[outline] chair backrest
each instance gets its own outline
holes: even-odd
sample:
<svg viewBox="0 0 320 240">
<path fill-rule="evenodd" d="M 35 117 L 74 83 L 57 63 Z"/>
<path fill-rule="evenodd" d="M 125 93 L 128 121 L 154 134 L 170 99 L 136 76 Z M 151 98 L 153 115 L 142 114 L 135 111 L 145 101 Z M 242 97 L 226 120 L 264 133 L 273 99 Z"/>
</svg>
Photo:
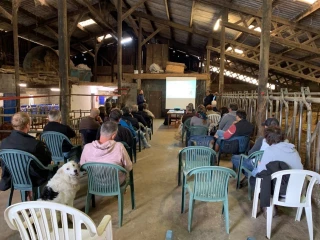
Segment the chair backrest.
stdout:
<svg viewBox="0 0 320 240">
<path fill-rule="evenodd" d="M 97 228 L 91 218 L 84 213 L 72 207 L 58 203 L 43 201 L 29 201 L 27 202 L 18 203 L 10 206 L 5 210 L 4 215 L 6 221 L 9 227 L 13 230 L 18 230 L 22 239 L 30 239 L 34 240 L 39 239 L 73 239 L 70 235 L 74 236 L 74 239 L 82 239 L 82 235 L 81 226 L 84 224 L 92 237 L 97 234 Z M 68 226 L 68 219 L 74 223 L 69 225 L 72 226 L 72 233 L 70 234 Z M 64 236 L 65 237 L 61 238 L 61 232 L 58 227 L 61 218 L 62 231 Z"/>
<path fill-rule="evenodd" d="M 63 162 L 64 160 L 64 156 L 62 151 L 62 147 L 63 141 L 66 141 L 72 145 L 72 144 L 68 138 L 68 137 L 61 133 L 52 131 L 46 131 L 48 132 L 43 132 L 41 135 L 41 140 L 45 142 L 49 149 L 52 155 L 52 159 L 55 163 L 58 162 Z"/>
<path fill-rule="evenodd" d="M 311 196 L 314 185 L 317 181 L 320 185 L 320 174 L 312 171 L 306 170 L 291 169 L 287 170 L 279 171 L 271 175 L 271 179 L 277 179 L 274 191 L 273 198 L 273 203 L 279 205 L 283 206 L 300 207 L 304 206 L 309 207 L 311 206 Z M 285 199 L 279 200 L 280 190 L 283 175 L 290 175 L 290 177 L 287 186 Z"/>
<path fill-rule="evenodd" d="M 90 143 L 96 140 L 97 131 L 99 130 L 87 129 L 82 129 L 78 132 L 80 132 L 83 138 L 83 143 L 84 145 L 88 143 Z"/>
<path fill-rule="evenodd" d="M 214 126 L 217 126 L 219 124 L 221 117 L 221 115 L 219 114 L 210 114 L 208 115 L 207 116 L 207 117 Z"/>
<path fill-rule="evenodd" d="M 193 188 L 194 199 L 205 201 L 223 201 L 227 198 L 228 194 L 228 184 L 230 176 L 236 178 L 236 173 L 232 170 L 228 168 L 216 166 L 211 166 L 207 167 L 198 167 L 192 170 L 188 174 L 188 176 L 194 176 L 194 183 Z"/>
<path fill-rule="evenodd" d="M 220 150 L 221 153 L 226 153 L 237 154 L 244 153 L 248 150 L 249 142 L 250 139 L 249 136 L 236 136 L 238 137 L 233 137 L 229 139 L 225 140 L 224 139 L 221 141 Z"/>
<path fill-rule="evenodd" d="M 188 146 L 202 146 L 209 147 L 210 142 L 214 140 L 214 137 L 213 136 L 203 135 L 198 135 L 196 136 L 191 136 L 188 142 Z"/>
<path fill-rule="evenodd" d="M 208 131 L 208 127 L 202 126 L 190 126 L 188 131 L 190 132 L 190 136 L 203 135 L 207 135 Z"/>
<path fill-rule="evenodd" d="M 38 167 L 41 168 L 46 169 L 38 159 L 33 155 L 27 152 L 19 150 L 13 149 L 6 149 L 0 151 L 0 157 L 4 163 L 6 168 L 8 169 L 12 177 L 12 182 L 15 189 L 24 190 L 24 191 L 28 191 L 32 190 L 32 182 L 29 174 L 30 164 L 33 161 L 35 161 Z"/>
<path fill-rule="evenodd" d="M 205 166 L 211 166 L 214 161 L 216 157 L 216 152 L 212 149 L 207 147 L 199 146 L 192 146 L 184 148 L 179 152 L 179 160 L 180 164 L 181 162 L 184 157 L 185 161 L 185 170 L 189 171 L 190 170 L 196 167 Z"/>
<path fill-rule="evenodd" d="M 126 142 L 120 141 L 120 144 L 121 142 L 124 146 L 131 160 L 132 161 L 133 161 L 132 156 L 133 158 L 133 154 L 131 146 L 130 148 L 129 146 Z"/>
<path fill-rule="evenodd" d="M 88 172 L 88 189 L 89 193 L 101 195 L 106 196 L 112 196 L 120 194 L 119 174 L 119 170 L 124 173 L 128 172 L 122 167 L 118 165 L 105 163 L 99 163 L 92 162 L 84 164 L 80 167 Z"/>
<path fill-rule="evenodd" d="M 256 167 L 259 161 L 260 162 L 261 160 L 264 152 L 262 149 L 261 151 L 257 151 L 252 153 L 248 156 L 248 159 L 255 159 L 254 162 L 254 168 L 256 168 Z"/>
</svg>

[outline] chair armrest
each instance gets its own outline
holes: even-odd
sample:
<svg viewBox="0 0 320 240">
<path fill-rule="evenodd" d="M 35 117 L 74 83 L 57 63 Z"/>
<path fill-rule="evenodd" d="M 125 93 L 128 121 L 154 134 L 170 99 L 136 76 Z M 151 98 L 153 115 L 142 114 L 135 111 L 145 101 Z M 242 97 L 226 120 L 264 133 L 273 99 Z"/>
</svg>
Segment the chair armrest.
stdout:
<svg viewBox="0 0 320 240">
<path fill-rule="evenodd" d="M 106 229 L 110 223 L 111 234 L 112 236 L 112 227 L 111 216 L 109 215 L 105 215 L 101 221 L 98 227 L 97 228 L 97 232 L 98 236 L 101 236 L 106 230 Z"/>
</svg>

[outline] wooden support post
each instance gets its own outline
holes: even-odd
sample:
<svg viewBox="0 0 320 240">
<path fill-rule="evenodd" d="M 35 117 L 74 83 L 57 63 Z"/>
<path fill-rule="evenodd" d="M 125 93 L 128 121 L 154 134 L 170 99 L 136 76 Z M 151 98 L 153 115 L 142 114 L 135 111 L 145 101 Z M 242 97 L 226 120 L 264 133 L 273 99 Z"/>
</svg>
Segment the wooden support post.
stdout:
<svg viewBox="0 0 320 240">
<path fill-rule="evenodd" d="M 117 9 L 117 33 L 118 37 L 117 54 L 117 60 L 118 72 L 117 76 L 118 80 L 118 88 L 119 102 L 121 105 L 122 101 L 121 95 L 122 81 L 122 46 L 121 42 L 122 38 L 122 0 L 118 0 Z"/>
<path fill-rule="evenodd" d="M 14 60 L 15 74 L 14 83 L 15 89 L 15 93 L 17 97 L 20 97 L 20 90 L 19 81 L 20 83 L 19 76 L 19 50 L 18 31 L 18 11 L 20 4 L 20 0 L 13 0 L 12 3 L 12 18 L 13 32 L 14 52 Z M 16 112 L 19 112 L 20 110 L 20 99 L 17 99 L 16 102 Z"/>
<path fill-rule="evenodd" d="M 139 19 L 139 25 L 138 42 L 138 73 L 141 74 L 142 66 L 142 22 L 140 17 Z M 141 79 L 137 79 L 137 88 L 138 90 L 141 89 Z"/>
<path fill-rule="evenodd" d="M 219 92 L 220 96 L 222 96 L 224 91 L 224 79 L 225 61 L 225 26 L 223 25 L 221 26 L 220 39 L 220 63 L 219 82 Z M 222 22 L 227 22 L 228 20 L 228 9 L 224 8 L 222 14 Z M 221 103 L 222 97 L 220 97 L 219 102 L 219 106 L 222 107 Z"/>
<path fill-rule="evenodd" d="M 98 52 L 102 44 L 100 43 L 98 44 L 97 42 L 95 46 L 94 62 L 94 82 L 97 82 L 97 68 L 98 56 Z"/>
<path fill-rule="evenodd" d="M 60 101 L 61 119 L 63 124 L 68 124 L 69 120 L 69 104 L 70 100 L 68 96 L 69 92 L 68 71 L 68 64 L 69 60 L 68 51 L 69 46 L 68 44 L 69 36 L 68 38 L 67 19 L 67 4 L 65 0 L 58 0 L 58 23 L 59 45 L 59 67 L 60 89 Z"/>
<path fill-rule="evenodd" d="M 209 74 L 210 74 L 210 59 L 211 51 L 207 49 L 206 68 L 206 73 Z M 211 85 L 211 77 L 207 79 L 206 84 L 206 89 L 210 89 Z M 207 46 L 209 46 L 207 47 L 212 46 L 212 38 L 209 38 L 208 41 Z"/>
<path fill-rule="evenodd" d="M 269 63 L 270 39 L 271 22 L 272 6 L 272 0 L 264 0 L 262 8 L 262 25 L 260 43 L 260 53 L 259 74 L 258 97 L 257 102 L 257 106 L 258 106 L 256 114 L 256 124 L 258 127 L 258 136 L 262 136 L 265 128 L 260 125 L 265 119 L 266 105 L 266 101 L 268 77 Z"/>
</svg>

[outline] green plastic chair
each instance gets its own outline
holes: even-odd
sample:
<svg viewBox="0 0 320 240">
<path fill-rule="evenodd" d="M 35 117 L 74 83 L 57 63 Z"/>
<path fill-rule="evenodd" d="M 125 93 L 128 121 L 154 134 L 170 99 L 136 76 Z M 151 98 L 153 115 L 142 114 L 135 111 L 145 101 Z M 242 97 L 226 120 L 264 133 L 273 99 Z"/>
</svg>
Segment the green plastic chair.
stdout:
<svg viewBox="0 0 320 240">
<path fill-rule="evenodd" d="M 186 141 L 186 146 L 188 146 L 188 142 L 190 138 L 190 137 L 195 136 L 204 135 L 208 135 L 208 127 L 202 126 L 190 126 L 187 131 L 186 136 L 187 134 Z"/>
<path fill-rule="evenodd" d="M 46 131 L 41 134 L 41 140 L 46 143 L 52 155 L 52 160 L 53 160 L 55 164 L 59 164 L 61 162 L 65 163 L 72 158 L 76 156 L 74 155 L 76 154 L 65 157 L 62 151 L 62 147 L 63 141 L 66 141 L 72 145 L 72 144 L 68 137 L 61 133 L 53 131 Z"/>
<path fill-rule="evenodd" d="M 190 126 L 191 117 L 187 119 L 183 124 L 182 133 L 181 135 L 182 139 L 181 139 L 183 143 L 184 134 L 185 135 L 188 130 Z M 186 139 L 185 141 L 187 141 L 187 136 Z"/>
<path fill-rule="evenodd" d="M 30 166 L 31 162 L 34 162 L 37 167 L 41 170 L 47 170 L 52 171 L 57 170 L 57 165 L 50 165 L 46 167 L 33 155 L 27 152 L 19 150 L 13 149 L 6 149 L 0 151 L 0 157 L 5 165 L 5 166 L 9 171 L 11 175 L 12 180 L 12 184 L 10 192 L 7 206 L 11 206 L 12 198 L 14 190 L 20 190 L 21 196 L 21 201 L 26 201 L 26 191 L 32 191 L 34 195 L 32 199 L 37 200 L 40 195 L 40 186 L 34 187 L 32 184 L 31 178 L 29 174 Z"/>
<path fill-rule="evenodd" d="M 128 173 L 124 168 L 118 165 L 105 163 L 100 163 L 90 162 L 92 163 L 87 163 L 81 166 L 81 169 L 87 171 L 88 175 L 88 189 L 87 196 L 86 200 L 85 213 L 88 214 L 90 205 L 90 201 L 93 195 L 106 196 L 118 196 L 118 207 L 119 223 L 119 227 L 123 226 L 122 225 L 123 211 L 123 194 L 126 188 L 130 183 L 130 181 L 126 181 L 122 186 L 120 186 L 119 179 L 119 172 Z M 135 206 L 134 197 L 134 192 L 131 191 L 131 196 L 132 208 L 133 210 Z"/>
<path fill-rule="evenodd" d="M 254 162 L 254 168 L 256 168 L 258 163 L 259 162 L 260 162 L 263 155 L 264 151 L 257 151 L 255 152 L 254 152 L 248 156 L 244 154 L 241 154 L 240 162 L 239 164 L 237 178 L 237 189 L 239 189 L 240 185 L 240 181 L 241 175 L 243 172 L 244 170 L 248 175 L 248 198 L 251 202 L 252 198 L 252 196 L 253 190 L 250 183 L 250 178 L 252 175 L 252 171 L 244 167 L 243 164 L 244 159 L 251 159 L 251 160 L 255 159 Z"/>
<path fill-rule="evenodd" d="M 179 156 L 178 177 L 178 184 L 180 187 L 181 183 L 181 179 L 182 169 L 183 171 L 183 179 L 185 179 L 185 174 L 192 169 L 196 167 L 205 166 L 210 166 L 214 164 L 216 157 L 216 152 L 212 149 L 207 147 L 201 146 L 189 146 L 191 147 L 186 147 L 181 150 L 180 149 Z"/>
<path fill-rule="evenodd" d="M 228 186 L 229 178 L 231 177 L 236 178 L 236 173 L 232 170 L 228 168 L 216 166 L 211 166 L 209 167 L 199 167 L 192 170 L 187 174 L 186 188 L 189 192 L 190 196 L 189 204 L 188 225 L 188 231 L 191 232 L 193 213 L 194 201 L 196 200 L 208 202 L 223 202 L 223 206 L 222 213 L 224 214 L 226 229 L 226 231 L 229 235 L 229 221 L 228 198 Z M 184 213 L 185 197 L 183 194 L 182 199 L 182 208 Z"/>
</svg>

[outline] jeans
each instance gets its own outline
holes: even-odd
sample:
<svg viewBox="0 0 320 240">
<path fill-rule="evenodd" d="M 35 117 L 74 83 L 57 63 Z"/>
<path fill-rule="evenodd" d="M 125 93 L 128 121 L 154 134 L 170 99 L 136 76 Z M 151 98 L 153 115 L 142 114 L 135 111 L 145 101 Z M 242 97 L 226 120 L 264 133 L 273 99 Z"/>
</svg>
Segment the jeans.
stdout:
<svg viewBox="0 0 320 240">
<path fill-rule="evenodd" d="M 223 140 L 224 138 L 224 136 L 223 135 L 225 131 L 221 130 L 217 130 L 216 135 L 218 135 L 218 137 L 216 141 L 216 144 L 220 146 L 222 138 Z"/>
<path fill-rule="evenodd" d="M 243 161 L 242 166 L 246 168 L 251 171 L 254 169 L 254 165 L 253 164 L 252 159 L 245 159 L 247 158 L 243 159 Z M 241 156 L 239 155 L 233 155 L 231 159 L 232 162 L 235 169 L 238 169 L 239 168 Z M 243 171 L 243 173 L 244 173 L 247 178 L 248 176 L 248 175 L 246 171 Z"/>
</svg>

